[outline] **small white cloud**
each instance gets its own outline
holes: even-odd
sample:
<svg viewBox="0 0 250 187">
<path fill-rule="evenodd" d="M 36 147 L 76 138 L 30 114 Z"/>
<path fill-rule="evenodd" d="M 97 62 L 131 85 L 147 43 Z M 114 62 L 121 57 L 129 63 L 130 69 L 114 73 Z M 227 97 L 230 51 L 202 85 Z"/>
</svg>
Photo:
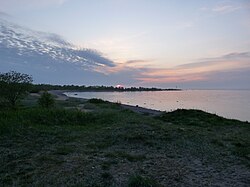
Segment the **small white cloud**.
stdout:
<svg viewBox="0 0 250 187">
<path fill-rule="evenodd" d="M 243 1 L 222 1 L 218 3 L 212 8 L 211 7 L 211 11 L 218 13 L 229 13 L 237 11 L 244 9 L 248 9 L 250 4 L 247 3 Z"/>
<path fill-rule="evenodd" d="M 212 9 L 212 11 L 222 13 L 226 13 L 233 12 L 237 10 L 241 9 L 241 6 L 227 5 L 219 5 L 215 7 Z"/>
</svg>

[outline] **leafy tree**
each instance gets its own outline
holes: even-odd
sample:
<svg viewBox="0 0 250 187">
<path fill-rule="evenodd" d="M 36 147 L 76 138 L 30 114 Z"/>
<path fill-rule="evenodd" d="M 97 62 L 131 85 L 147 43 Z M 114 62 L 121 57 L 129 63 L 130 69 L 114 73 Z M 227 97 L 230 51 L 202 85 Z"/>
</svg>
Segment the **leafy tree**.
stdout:
<svg viewBox="0 0 250 187">
<path fill-rule="evenodd" d="M 42 107 L 45 108 L 49 108 L 53 107 L 55 103 L 55 99 L 54 98 L 51 94 L 46 91 L 45 91 L 38 100 L 38 104 Z"/>
<path fill-rule="evenodd" d="M 11 72 L 4 73 L 0 73 L 0 97 L 2 101 L 7 102 L 11 105 L 11 107 L 15 108 L 19 100 L 23 98 L 28 92 L 31 87 L 31 82 L 32 84 L 33 80 L 31 76 L 27 74 L 19 73 L 15 71 L 9 71 Z"/>
</svg>

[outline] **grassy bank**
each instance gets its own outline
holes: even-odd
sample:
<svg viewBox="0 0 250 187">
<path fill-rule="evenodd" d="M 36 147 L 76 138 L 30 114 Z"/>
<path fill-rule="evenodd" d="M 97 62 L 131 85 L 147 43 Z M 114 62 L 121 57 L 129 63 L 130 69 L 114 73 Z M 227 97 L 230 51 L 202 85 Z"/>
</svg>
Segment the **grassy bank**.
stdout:
<svg viewBox="0 0 250 187">
<path fill-rule="evenodd" d="M 180 185 L 189 186 L 246 186 L 250 184 L 250 124 L 233 120 L 229 120 L 197 110 L 179 110 L 156 117 L 138 114 L 123 108 L 119 105 L 95 100 L 87 101 L 75 99 L 70 99 L 66 101 L 57 101 L 55 108 L 47 110 L 36 107 L 36 98 L 31 96 L 22 101 L 23 107 L 18 110 L 0 111 L 0 186 L 137 186 L 176 186 Z"/>
</svg>

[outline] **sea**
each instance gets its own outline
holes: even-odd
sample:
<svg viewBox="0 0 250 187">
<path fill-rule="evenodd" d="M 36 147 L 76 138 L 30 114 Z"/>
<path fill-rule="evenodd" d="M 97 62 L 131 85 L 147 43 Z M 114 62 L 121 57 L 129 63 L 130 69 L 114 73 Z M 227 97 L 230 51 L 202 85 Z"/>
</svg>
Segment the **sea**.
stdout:
<svg viewBox="0 0 250 187">
<path fill-rule="evenodd" d="M 137 105 L 141 107 L 169 112 L 173 111 L 177 109 L 198 109 L 224 117 L 230 119 L 235 119 L 250 122 L 250 90 L 183 90 L 179 91 L 162 91 L 120 92 L 70 92 L 64 93 L 68 96 L 71 97 L 91 99 L 92 98 L 97 98 L 112 102 L 115 102 L 135 106 Z"/>
</svg>

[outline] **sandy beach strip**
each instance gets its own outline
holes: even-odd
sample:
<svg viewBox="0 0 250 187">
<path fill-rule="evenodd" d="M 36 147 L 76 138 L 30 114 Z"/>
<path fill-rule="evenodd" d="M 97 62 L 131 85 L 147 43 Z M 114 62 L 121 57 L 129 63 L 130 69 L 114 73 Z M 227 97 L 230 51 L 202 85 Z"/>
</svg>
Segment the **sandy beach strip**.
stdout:
<svg viewBox="0 0 250 187">
<path fill-rule="evenodd" d="M 121 104 L 121 108 L 122 107 L 125 109 L 127 109 L 137 113 L 144 114 L 148 115 L 155 116 L 162 114 L 163 112 L 159 110 L 150 109 L 141 107 L 139 106 L 135 106 L 123 104 Z M 64 101 L 68 99 L 69 98 L 66 94 L 65 96 L 65 92 L 72 92 L 74 91 L 64 90 L 50 90 L 49 93 L 57 97 L 55 98 L 58 100 Z M 85 99 L 83 98 L 81 99 L 87 100 L 89 99 Z M 82 98 L 77 98 L 80 99 Z"/>
</svg>

